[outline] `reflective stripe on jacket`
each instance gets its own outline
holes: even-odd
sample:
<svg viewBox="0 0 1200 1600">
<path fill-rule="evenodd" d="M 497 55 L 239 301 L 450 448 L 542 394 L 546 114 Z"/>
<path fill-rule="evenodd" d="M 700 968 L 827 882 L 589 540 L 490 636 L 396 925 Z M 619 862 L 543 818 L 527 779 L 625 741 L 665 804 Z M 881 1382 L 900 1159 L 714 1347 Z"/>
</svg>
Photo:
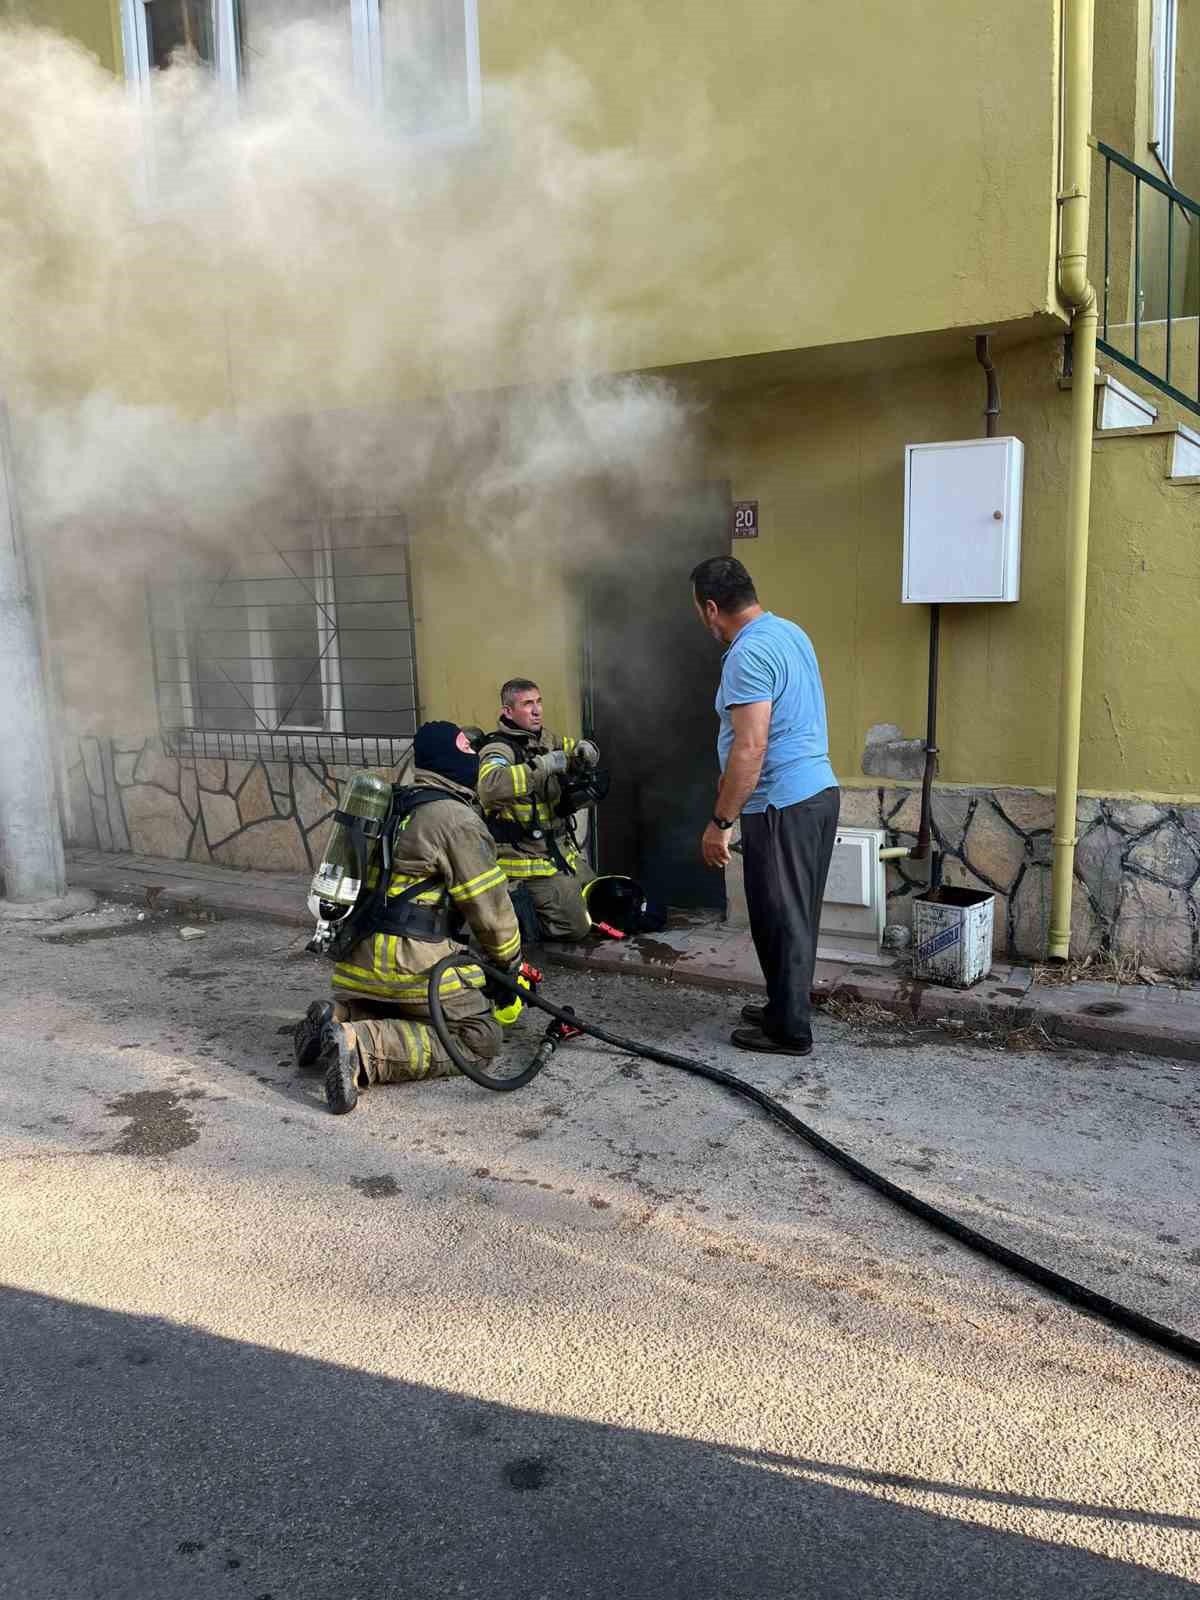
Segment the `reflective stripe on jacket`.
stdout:
<svg viewBox="0 0 1200 1600">
<path fill-rule="evenodd" d="M 552 834 L 562 857 L 573 872 L 580 857 L 567 832 L 567 819 L 554 815 L 562 792 L 558 776 L 540 773 L 530 764 L 537 756 L 559 748 L 570 755 L 578 742 L 574 737 L 553 735 L 544 729 L 537 734 L 506 730 L 487 739 L 481 748 L 478 795 L 485 814 L 518 824 L 527 832 L 519 841 L 496 843 L 497 861 L 511 880 L 552 876 L 561 869 L 554 860 L 546 836 Z M 515 758 L 514 743 L 522 749 L 524 761 Z M 534 828 L 544 836 L 539 838 L 529 836 Z"/>
<path fill-rule="evenodd" d="M 497 860 L 494 843 L 474 805 L 447 796 L 445 801 L 426 804 L 411 813 L 396 830 L 393 843 L 393 862 L 387 890 L 389 901 L 417 882 L 430 879 L 429 886 L 414 897 L 418 904 L 437 905 L 447 894 L 463 915 L 484 955 L 503 967 L 520 951 L 520 937 L 504 871 Z M 332 981 L 334 992 L 412 1006 L 426 1003 L 428 969 L 458 946 L 446 940 L 430 941 L 377 932 L 360 941 L 334 969 Z M 439 993 L 444 998 L 468 988 L 482 988 L 484 980 L 478 967 L 448 970 L 440 980 Z M 413 781 L 418 785 L 442 788 L 468 798 L 470 791 L 418 770 Z"/>
</svg>

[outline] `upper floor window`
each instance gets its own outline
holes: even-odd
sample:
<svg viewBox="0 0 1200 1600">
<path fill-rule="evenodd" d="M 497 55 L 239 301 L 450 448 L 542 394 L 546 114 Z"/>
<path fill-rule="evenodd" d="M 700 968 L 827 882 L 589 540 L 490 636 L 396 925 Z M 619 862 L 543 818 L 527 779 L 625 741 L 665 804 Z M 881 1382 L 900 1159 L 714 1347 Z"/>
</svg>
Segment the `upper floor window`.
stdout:
<svg viewBox="0 0 1200 1600">
<path fill-rule="evenodd" d="M 1172 174 L 1174 154 L 1176 53 L 1178 18 L 1178 0 L 1154 0 L 1152 23 L 1152 123 L 1151 146 L 1168 176 Z"/>
<path fill-rule="evenodd" d="M 354 26 L 356 71 L 372 102 L 408 134 L 425 134 L 470 126 L 478 120 L 480 85 L 476 0 L 361 0 Z"/>
<path fill-rule="evenodd" d="M 127 77 L 149 92 L 155 73 L 167 70 L 180 55 L 200 60 L 233 87 L 237 80 L 237 68 L 233 0 L 122 0 L 122 28 Z"/>
<path fill-rule="evenodd" d="M 155 74 L 168 69 L 181 54 L 201 60 L 233 91 L 253 81 L 255 65 L 267 53 L 272 30 L 299 20 L 321 20 L 346 31 L 350 38 L 356 88 L 370 104 L 407 136 L 437 135 L 467 130 L 479 120 L 480 70 L 476 0 L 122 0 L 122 20 L 127 76 L 151 93 Z"/>
</svg>

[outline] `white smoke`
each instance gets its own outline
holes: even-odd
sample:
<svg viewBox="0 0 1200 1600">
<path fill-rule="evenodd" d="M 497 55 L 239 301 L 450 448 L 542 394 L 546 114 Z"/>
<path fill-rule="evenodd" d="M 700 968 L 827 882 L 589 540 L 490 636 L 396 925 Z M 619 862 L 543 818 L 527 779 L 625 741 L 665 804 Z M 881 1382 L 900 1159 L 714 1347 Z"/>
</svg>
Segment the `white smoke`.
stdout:
<svg viewBox="0 0 1200 1600">
<path fill-rule="evenodd" d="M 482 126 L 457 141 L 417 139 L 366 105 L 353 86 L 345 27 L 308 20 L 255 35 L 251 78 L 236 108 L 206 68 L 178 60 L 140 101 L 74 44 L 42 30 L 0 29 L 0 381 L 13 409 L 28 526 L 103 564 L 106 576 L 152 567 L 168 551 L 230 543 L 256 508 L 353 486 L 377 500 L 453 503 L 466 537 L 524 539 L 573 486 L 657 487 L 686 476 L 692 442 L 689 409 L 665 381 L 603 376 L 642 349 L 676 274 L 700 257 L 706 218 L 672 218 L 671 190 L 682 169 L 702 158 L 704 142 L 696 125 L 644 129 L 653 158 L 605 142 L 587 85 L 568 61 L 552 57 L 521 80 L 486 84 Z M 606 532 L 577 525 L 577 539 Z"/>
</svg>

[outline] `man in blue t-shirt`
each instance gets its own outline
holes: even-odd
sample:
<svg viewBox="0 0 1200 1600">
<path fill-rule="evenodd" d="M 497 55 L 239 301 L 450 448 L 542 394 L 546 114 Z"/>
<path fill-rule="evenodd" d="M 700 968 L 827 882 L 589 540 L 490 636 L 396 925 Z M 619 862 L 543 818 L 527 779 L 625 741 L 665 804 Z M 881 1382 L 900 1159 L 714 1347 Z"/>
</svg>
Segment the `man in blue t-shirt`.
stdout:
<svg viewBox="0 0 1200 1600">
<path fill-rule="evenodd" d="M 733 1030 L 732 1042 L 744 1049 L 800 1055 L 812 1052 L 811 991 L 821 907 L 837 829 L 840 793 L 829 759 L 825 701 L 819 668 L 810 640 L 801 628 L 761 608 L 749 572 L 732 556 L 703 561 L 691 574 L 695 609 L 714 637 L 727 646 L 716 703 L 720 724 L 718 747 L 721 775 L 715 811 L 700 844 L 708 866 L 721 869 L 730 862 L 729 833 L 740 814 L 745 888 L 752 935 L 767 985 L 767 1005 L 743 1008 L 744 1027 Z"/>
</svg>

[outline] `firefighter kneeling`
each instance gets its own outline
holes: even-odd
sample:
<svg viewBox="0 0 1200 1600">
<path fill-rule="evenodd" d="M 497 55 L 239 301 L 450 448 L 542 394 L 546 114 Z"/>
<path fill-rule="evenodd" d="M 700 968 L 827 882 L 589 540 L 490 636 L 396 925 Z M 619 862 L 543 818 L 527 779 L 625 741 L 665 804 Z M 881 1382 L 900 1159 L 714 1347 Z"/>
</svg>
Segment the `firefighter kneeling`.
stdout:
<svg viewBox="0 0 1200 1600">
<path fill-rule="evenodd" d="M 490 832 L 496 841 L 498 861 L 510 880 L 515 896 L 529 896 L 537 927 L 522 927 L 527 941 L 536 937 L 577 941 L 585 939 L 593 927 L 583 891 L 595 876 L 581 853 L 573 831 L 574 812 L 603 799 L 608 787 L 607 775 L 599 771 L 599 750 L 591 741 L 553 735 L 544 729 L 542 699 L 537 685 L 528 679 L 511 679 L 502 686 L 500 726 L 480 741 L 478 794 Z"/>
<path fill-rule="evenodd" d="M 367 1085 L 451 1076 L 457 1072 L 429 1023 L 426 973 L 455 946 L 450 940 L 467 925 L 485 961 L 516 976 L 521 970 L 520 933 L 494 844 L 479 814 L 475 792 L 479 762 L 463 732 L 454 723 L 431 722 L 418 729 L 413 748 L 416 771 L 411 785 L 393 787 L 371 778 L 355 779 L 314 881 L 311 902 L 321 918 L 312 946 L 334 957 L 333 1002 L 314 1002 L 294 1033 L 297 1066 L 321 1065 L 327 1101 L 334 1113 L 350 1112 Z M 468 966 L 445 972 L 439 989 L 446 1020 L 460 1048 L 481 1060 L 497 1055 L 503 1036 L 479 967 Z M 507 1007 L 512 995 L 507 990 L 497 1003 Z"/>
</svg>

